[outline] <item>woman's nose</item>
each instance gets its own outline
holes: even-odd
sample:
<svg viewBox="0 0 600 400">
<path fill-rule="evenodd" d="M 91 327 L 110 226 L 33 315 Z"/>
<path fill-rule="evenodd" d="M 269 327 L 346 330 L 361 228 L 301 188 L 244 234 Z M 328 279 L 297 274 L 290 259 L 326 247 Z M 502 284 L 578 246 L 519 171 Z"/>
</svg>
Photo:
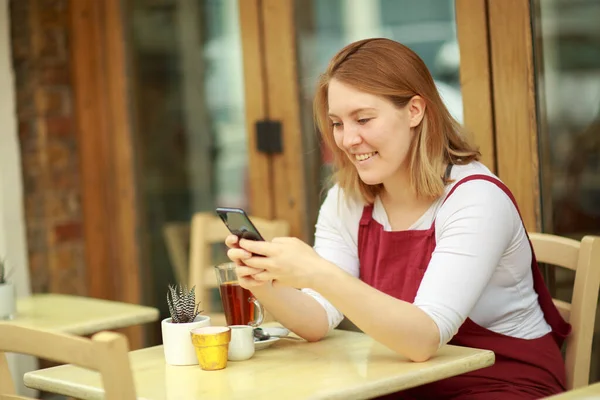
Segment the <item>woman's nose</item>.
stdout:
<svg viewBox="0 0 600 400">
<path fill-rule="evenodd" d="M 343 137 L 343 143 L 344 147 L 348 149 L 361 143 L 362 142 L 362 138 L 360 134 L 360 130 L 355 127 L 353 127 L 349 129 L 345 129 Z"/>
</svg>

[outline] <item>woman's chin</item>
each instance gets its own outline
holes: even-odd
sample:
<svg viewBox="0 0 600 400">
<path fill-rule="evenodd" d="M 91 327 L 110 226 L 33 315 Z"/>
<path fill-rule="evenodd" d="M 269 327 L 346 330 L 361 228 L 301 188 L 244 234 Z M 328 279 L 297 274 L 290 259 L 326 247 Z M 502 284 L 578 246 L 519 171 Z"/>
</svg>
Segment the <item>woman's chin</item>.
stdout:
<svg viewBox="0 0 600 400">
<path fill-rule="evenodd" d="M 359 176 L 362 182 L 367 185 L 378 185 L 382 183 L 382 179 L 378 176 L 376 176 L 373 174 L 360 174 L 359 172 Z"/>
</svg>

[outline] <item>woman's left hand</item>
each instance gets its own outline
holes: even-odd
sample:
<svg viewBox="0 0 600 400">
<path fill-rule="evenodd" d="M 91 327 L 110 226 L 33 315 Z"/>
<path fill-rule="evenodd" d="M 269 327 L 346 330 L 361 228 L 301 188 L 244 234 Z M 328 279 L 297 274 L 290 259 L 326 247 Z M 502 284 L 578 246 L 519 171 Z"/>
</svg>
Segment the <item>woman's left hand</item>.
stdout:
<svg viewBox="0 0 600 400">
<path fill-rule="evenodd" d="M 239 246 L 255 255 L 243 260 L 246 265 L 254 268 L 264 270 L 253 275 L 254 279 L 261 281 L 268 281 L 272 280 L 274 284 L 282 284 L 296 288 L 311 287 L 317 274 L 322 271 L 322 267 L 327 264 L 314 250 L 311 246 L 296 238 L 288 237 L 274 238 L 272 242 L 260 241 L 254 241 L 243 239 L 239 242 Z"/>
</svg>

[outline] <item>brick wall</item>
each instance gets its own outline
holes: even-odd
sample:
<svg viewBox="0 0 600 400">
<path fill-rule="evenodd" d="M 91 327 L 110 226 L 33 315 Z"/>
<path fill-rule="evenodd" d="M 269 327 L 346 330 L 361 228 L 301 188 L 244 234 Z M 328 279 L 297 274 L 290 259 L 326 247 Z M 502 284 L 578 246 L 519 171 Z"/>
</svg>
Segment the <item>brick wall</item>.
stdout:
<svg viewBox="0 0 600 400">
<path fill-rule="evenodd" d="M 81 191 L 77 134 L 74 123 L 73 98 L 71 79 L 69 36 L 69 0 L 10 0 L 10 13 L 13 62 L 16 77 L 17 115 L 21 149 L 29 261 L 33 292 L 48 292 L 86 295 L 84 248 L 82 228 Z"/>
</svg>

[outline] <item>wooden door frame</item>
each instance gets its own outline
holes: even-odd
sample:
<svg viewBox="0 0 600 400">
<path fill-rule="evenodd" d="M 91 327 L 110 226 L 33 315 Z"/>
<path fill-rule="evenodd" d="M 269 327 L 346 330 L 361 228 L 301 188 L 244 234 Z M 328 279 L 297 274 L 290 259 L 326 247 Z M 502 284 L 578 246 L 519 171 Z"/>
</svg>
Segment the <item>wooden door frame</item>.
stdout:
<svg viewBox="0 0 600 400">
<path fill-rule="evenodd" d="M 267 94 L 269 81 L 265 65 L 266 54 L 264 36 L 262 0 L 239 0 L 238 3 L 242 36 L 243 61 L 246 123 L 248 158 L 248 180 L 250 204 L 250 213 L 256 216 L 269 219 L 276 218 L 275 209 L 273 178 L 273 161 L 271 155 L 258 151 L 257 146 L 257 140 L 256 122 L 271 118 Z"/>
<path fill-rule="evenodd" d="M 464 125 L 471 134 L 481 153 L 481 162 L 487 166 L 492 172 L 497 173 L 495 122 L 494 118 L 492 78 L 489 36 L 488 5 L 486 0 L 455 0 L 456 24 L 460 55 L 460 74 L 461 90 L 463 101 Z"/>
<path fill-rule="evenodd" d="M 306 215 L 307 211 L 305 188 L 304 150 L 299 105 L 299 88 L 297 74 L 296 43 L 293 0 L 239 0 L 240 17 L 243 36 L 244 65 L 248 140 L 250 194 L 253 214 L 265 218 L 287 220 L 290 224 L 290 235 L 307 240 L 309 235 Z M 256 149 L 257 133 L 255 125 L 260 119 L 281 122 L 283 150 L 281 154 L 266 154 Z"/>
<path fill-rule="evenodd" d="M 92 297 L 114 300 L 137 304 L 142 303 L 140 278 L 142 273 L 138 248 L 134 156 L 129 114 L 128 94 L 126 78 L 126 60 L 120 0 L 78 0 L 70 2 L 73 84 L 75 101 L 74 109 L 79 137 L 81 167 L 82 203 L 84 222 L 85 252 L 88 294 Z M 143 347 L 144 333 L 140 326 L 125 328 L 132 349 Z"/>
<path fill-rule="evenodd" d="M 509 187 L 518 203 L 525 226 L 530 231 L 541 231 L 542 226 L 538 136 L 538 113 L 534 63 L 530 0 L 456 0 L 456 13 L 461 61 L 460 66 L 465 122 L 465 126 L 472 131 L 482 153 L 482 161 Z"/>
<path fill-rule="evenodd" d="M 534 63 L 530 0 L 456 0 L 456 11 L 461 60 L 461 81 L 466 127 L 473 131 L 482 152 L 482 160 L 511 190 L 518 204 L 526 228 L 530 231 L 542 231 L 540 175 L 538 140 L 538 113 Z"/>
<path fill-rule="evenodd" d="M 309 236 L 308 227 L 306 223 L 307 209 L 305 187 L 304 143 L 303 143 L 299 101 L 300 95 L 299 88 L 295 22 L 294 13 L 295 7 L 294 0 L 262 0 L 262 6 L 266 55 L 265 65 L 268 79 L 268 101 L 270 118 L 282 121 L 283 153 L 273 156 L 273 178 L 275 209 L 274 218 L 283 219 L 289 222 L 291 235 L 307 241 Z"/>
<path fill-rule="evenodd" d="M 538 131 L 538 113 L 536 101 L 536 92 L 530 0 L 487 0 L 493 85 L 493 102 L 496 134 L 497 174 L 512 192 L 519 206 L 524 223 L 528 231 L 541 231 L 540 173 L 539 166 Z"/>
</svg>

